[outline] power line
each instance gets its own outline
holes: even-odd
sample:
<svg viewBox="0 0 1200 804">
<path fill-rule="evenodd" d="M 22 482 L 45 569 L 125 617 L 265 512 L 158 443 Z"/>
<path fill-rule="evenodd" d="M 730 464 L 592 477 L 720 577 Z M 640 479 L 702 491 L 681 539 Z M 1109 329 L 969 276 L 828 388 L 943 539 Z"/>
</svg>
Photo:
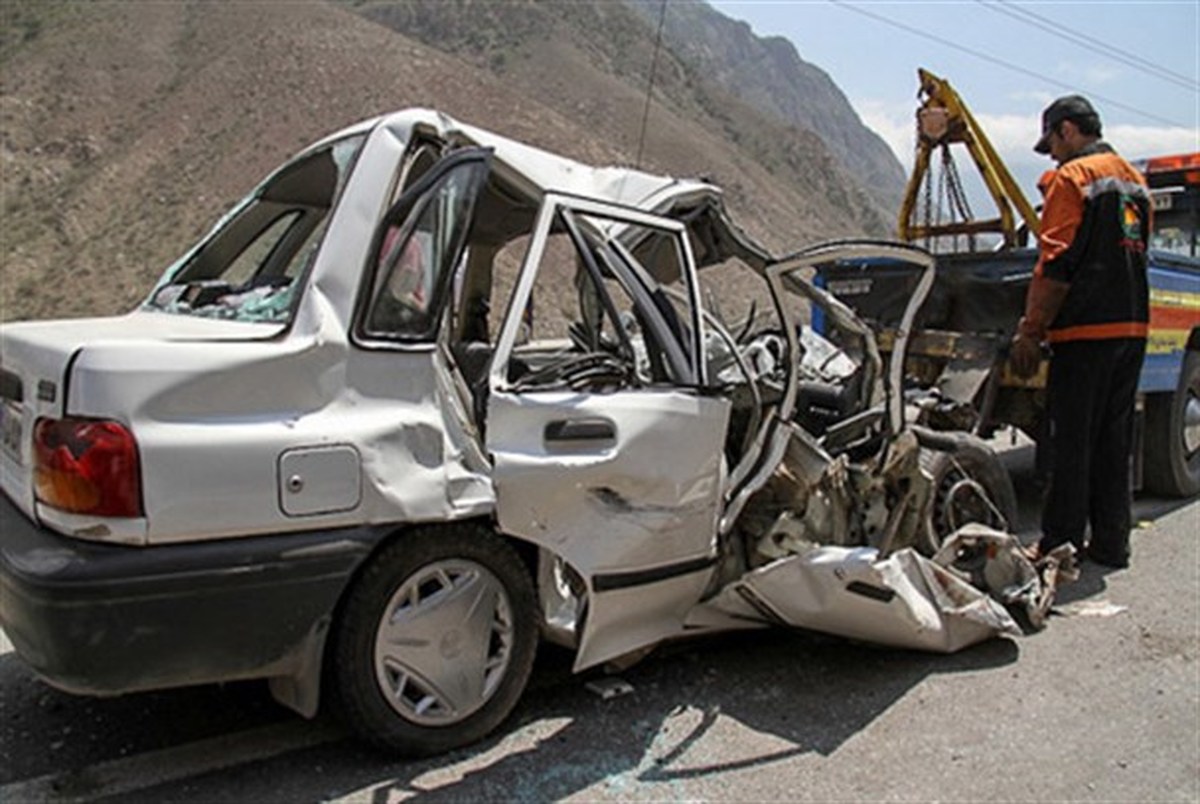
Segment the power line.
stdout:
<svg viewBox="0 0 1200 804">
<path fill-rule="evenodd" d="M 654 48 L 647 86 L 646 95 L 641 124 L 635 168 L 640 169 L 647 128 L 648 119 L 651 103 L 653 85 L 655 80 L 667 5 L 667 0 L 661 0 L 660 13 Z"/>
<path fill-rule="evenodd" d="M 1042 82 L 1048 83 L 1070 91 L 1076 91 L 1076 87 L 996 57 L 980 52 L 914 27 L 906 25 L 889 18 L 840 0 L 827 0 L 832 4 L 859 14 L 974 57 L 1022 74 Z M 1089 93 L 1091 97 L 1113 107 L 1117 107 L 1170 126 L 1185 128 L 1189 126 L 1122 103 L 1095 93 Z"/>
<path fill-rule="evenodd" d="M 1170 82 L 1192 91 L 1200 91 L 1200 83 L 1185 76 L 1087 35 L 1065 29 L 1057 23 L 1032 11 L 1004 0 L 975 0 L 981 5 L 1025 24 L 1033 26 L 1093 52 L 1098 48 L 1103 56 L 1115 60 L 1146 73 L 1156 78 Z"/>
</svg>

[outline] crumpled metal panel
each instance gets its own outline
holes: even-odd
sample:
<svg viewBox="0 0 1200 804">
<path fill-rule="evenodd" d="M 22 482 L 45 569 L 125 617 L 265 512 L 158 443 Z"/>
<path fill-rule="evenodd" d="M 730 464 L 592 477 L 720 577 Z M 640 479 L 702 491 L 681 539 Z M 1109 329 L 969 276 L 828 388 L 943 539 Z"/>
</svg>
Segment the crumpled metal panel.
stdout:
<svg viewBox="0 0 1200 804">
<path fill-rule="evenodd" d="M 708 568 L 649 584 L 592 594 L 573 667 L 575 672 L 646 650 L 663 640 L 680 635 L 687 616 L 708 585 L 713 570 Z"/>
<path fill-rule="evenodd" d="M 1034 563 L 1027 558 L 1018 539 L 1014 535 L 971 522 L 949 536 L 933 558 L 934 562 L 951 567 L 978 588 L 983 589 L 1007 606 L 1020 610 L 1032 628 L 1043 628 L 1059 583 L 1077 580 L 1078 575 L 1074 547 L 1068 543 L 1054 549 Z"/>
<path fill-rule="evenodd" d="M 569 564 L 587 586 L 587 615 L 579 640 L 577 670 L 623 655 L 679 633 L 686 613 L 705 592 L 716 561 L 716 520 L 722 480 L 722 446 L 729 417 L 728 399 L 694 397 L 680 392 L 639 390 L 590 395 L 571 392 L 539 392 L 519 396 L 497 392 L 490 397 L 488 443 L 495 462 L 496 516 L 500 530 L 530 541 Z M 565 422 L 604 423 L 612 429 L 608 438 L 573 442 L 547 438 L 549 428 Z"/>
<path fill-rule="evenodd" d="M 710 604 L 732 615 L 803 628 L 889 646 L 950 653 L 1000 634 L 1019 635 L 1021 630 L 1004 606 L 951 570 L 907 548 L 880 560 L 876 548 L 827 546 L 779 559 L 752 572 L 722 590 Z"/>
<path fill-rule="evenodd" d="M 492 397 L 488 439 L 495 463 L 494 476 L 497 489 L 497 517 L 502 530 L 528 539 L 564 558 L 587 579 L 600 572 L 638 570 L 714 554 L 716 508 L 721 482 L 721 448 L 730 406 L 724 399 L 698 399 L 679 393 L 642 391 L 590 396 L 566 392 L 545 392 L 520 396 L 497 394 Z M 614 436 L 611 443 L 556 444 L 545 439 L 547 422 L 590 419 L 611 421 Z"/>
</svg>

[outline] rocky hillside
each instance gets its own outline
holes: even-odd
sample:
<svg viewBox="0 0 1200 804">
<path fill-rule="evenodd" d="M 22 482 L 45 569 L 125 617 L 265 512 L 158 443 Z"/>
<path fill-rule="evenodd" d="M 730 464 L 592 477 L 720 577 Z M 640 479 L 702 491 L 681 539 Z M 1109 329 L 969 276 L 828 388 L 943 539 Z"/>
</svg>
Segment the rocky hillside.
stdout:
<svg viewBox="0 0 1200 804">
<path fill-rule="evenodd" d="M 838 161 L 884 209 L 888 222 L 892 220 L 903 196 L 906 178 L 903 168 L 885 141 L 864 125 L 839 88 L 821 68 L 803 61 L 791 42 L 781 37 L 758 38 L 746 23 L 730 19 L 702 2 L 669 3 L 663 16 L 661 0 L 625 0 L 656 27 L 662 18 L 664 40 L 692 71 L 757 110 L 802 129 L 815 133 Z"/>
<path fill-rule="evenodd" d="M 715 84 L 696 94 L 679 90 L 698 84 L 697 72 L 672 51 L 661 51 L 646 137 L 639 138 L 654 32 L 642 16 L 623 4 L 542 2 L 406 4 L 322 2 L 62 2 L 55 0 L 4 0 L 0 7 L 0 312 L 1 319 L 112 313 L 132 308 L 166 266 L 273 167 L 313 139 L 362 118 L 409 105 L 435 106 L 471 123 L 592 163 L 639 163 L 647 170 L 712 177 L 728 188 L 730 206 L 749 231 L 774 250 L 792 249 L 815 239 L 885 231 L 888 220 L 815 132 L 749 107 Z M 486 26 L 434 26 L 420 21 L 437 6 L 458 7 L 457 19 L 484 18 Z M 597 25 L 626 35 L 596 37 Z"/>
<path fill-rule="evenodd" d="M 824 72 L 802 61 L 786 39 L 758 39 L 746 24 L 729 19 L 702 2 L 669 2 L 665 8 L 662 48 L 655 50 L 662 0 L 610 0 L 601 3 L 572 0 L 404 0 L 353 0 L 348 7 L 392 29 L 458 55 L 508 81 L 514 88 L 568 115 L 585 117 L 636 154 L 640 146 L 659 164 L 677 164 L 671 144 L 684 153 L 700 133 L 725 139 L 782 180 L 821 200 L 834 214 L 869 232 L 888 232 L 904 188 L 903 169 L 883 140 L 864 126 L 843 95 Z M 642 111 L 652 69 L 654 98 L 670 116 L 665 120 L 655 114 L 648 119 L 648 137 L 677 121 L 694 130 L 659 145 L 640 142 Z M 736 177 L 715 177 L 727 184 Z"/>
</svg>

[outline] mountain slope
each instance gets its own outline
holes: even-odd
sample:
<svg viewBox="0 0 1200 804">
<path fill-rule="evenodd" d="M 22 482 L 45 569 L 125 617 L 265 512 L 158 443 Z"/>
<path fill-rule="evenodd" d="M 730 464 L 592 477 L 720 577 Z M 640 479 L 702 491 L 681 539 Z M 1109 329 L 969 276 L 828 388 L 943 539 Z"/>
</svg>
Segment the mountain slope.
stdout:
<svg viewBox="0 0 1200 804">
<path fill-rule="evenodd" d="M 462 59 L 370 21 L 344 4 L 313 2 L 215 4 L 196 0 L 174 3 L 7 1 L 0 6 L 0 254 L 0 319 L 116 313 L 135 306 L 161 272 L 267 172 L 304 145 L 351 122 L 405 106 L 434 106 L 469 122 L 584 161 L 632 164 L 639 156 L 646 170 L 713 177 L 726 187 L 734 215 L 769 248 L 783 251 L 817 239 L 878 231 L 879 219 L 870 201 L 851 183 L 815 134 L 771 123 L 745 126 L 740 143 L 714 115 L 730 114 L 735 130 L 757 113 L 715 103 L 716 112 L 656 92 L 644 143 L 638 137 L 646 95 L 603 64 L 615 62 L 613 53 L 577 33 L 560 37 L 554 47 L 522 49 L 503 42 L 547 21 L 537 8 L 522 21 L 492 30 L 498 44 L 464 45 Z M 620 4 L 603 3 L 580 17 L 585 23 L 630 25 L 629 53 L 648 59 L 652 52 L 645 25 Z M 664 58 L 661 73 L 674 81 L 689 81 L 687 70 Z M 529 93 L 528 76 L 540 76 L 539 92 Z M 522 8 L 516 2 L 483 6 Z"/>
<path fill-rule="evenodd" d="M 906 179 L 902 166 L 884 140 L 864 125 L 839 88 L 823 70 L 802 60 L 792 43 L 781 37 L 760 38 L 753 33 L 748 24 L 726 17 L 702 2 L 668 3 L 663 21 L 663 38 L 693 70 L 755 109 L 816 134 L 838 160 L 887 213 L 889 225 L 903 195 Z M 661 0 L 625 0 L 657 27 L 662 9 Z"/>
<path fill-rule="evenodd" d="M 672 3 L 668 6 L 665 47 L 656 50 L 658 3 L 653 24 L 640 12 L 645 6 L 624 2 L 573 2 L 569 0 L 528 0 L 498 3 L 482 0 L 355 0 L 348 7 L 394 30 L 460 56 L 505 78 L 511 86 L 568 115 L 586 117 L 634 154 L 678 172 L 681 152 L 700 139 L 719 139 L 816 202 L 803 212 L 817 227 L 843 227 L 879 235 L 889 233 L 904 181 L 901 168 L 882 140 L 865 128 L 826 75 L 800 61 L 789 44 L 789 70 L 776 70 L 773 85 L 756 78 L 746 59 L 717 58 L 703 54 L 763 51 L 763 44 L 745 26 L 731 21 L 702 3 Z M 640 135 L 646 91 L 653 68 L 653 98 L 668 115 L 651 114 L 644 144 Z M 778 90 L 787 107 L 751 101 Z M 817 89 L 781 89 L 798 76 Z M 813 121 L 836 131 L 836 151 Z M 856 143 L 864 145 L 865 154 L 844 156 Z M 713 176 L 727 185 L 739 176 Z M 671 137 L 654 140 L 665 129 Z M 694 39 L 702 44 L 683 47 Z"/>
</svg>

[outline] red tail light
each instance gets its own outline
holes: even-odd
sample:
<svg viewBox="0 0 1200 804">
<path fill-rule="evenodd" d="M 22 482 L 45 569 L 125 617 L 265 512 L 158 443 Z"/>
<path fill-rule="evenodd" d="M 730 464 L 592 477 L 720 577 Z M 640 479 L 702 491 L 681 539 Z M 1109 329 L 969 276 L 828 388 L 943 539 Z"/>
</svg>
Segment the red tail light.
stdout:
<svg viewBox="0 0 1200 804">
<path fill-rule="evenodd" d="M 64 511 L 114 517 L 136 517 L 142 514 L 139 461 L 136 442 L 131 432 L 116 421 L 76 418 L 54 419 L 40 418 L 35 425 L 33 444 L 35 490 L 39 501 Z"/>
</svg>

